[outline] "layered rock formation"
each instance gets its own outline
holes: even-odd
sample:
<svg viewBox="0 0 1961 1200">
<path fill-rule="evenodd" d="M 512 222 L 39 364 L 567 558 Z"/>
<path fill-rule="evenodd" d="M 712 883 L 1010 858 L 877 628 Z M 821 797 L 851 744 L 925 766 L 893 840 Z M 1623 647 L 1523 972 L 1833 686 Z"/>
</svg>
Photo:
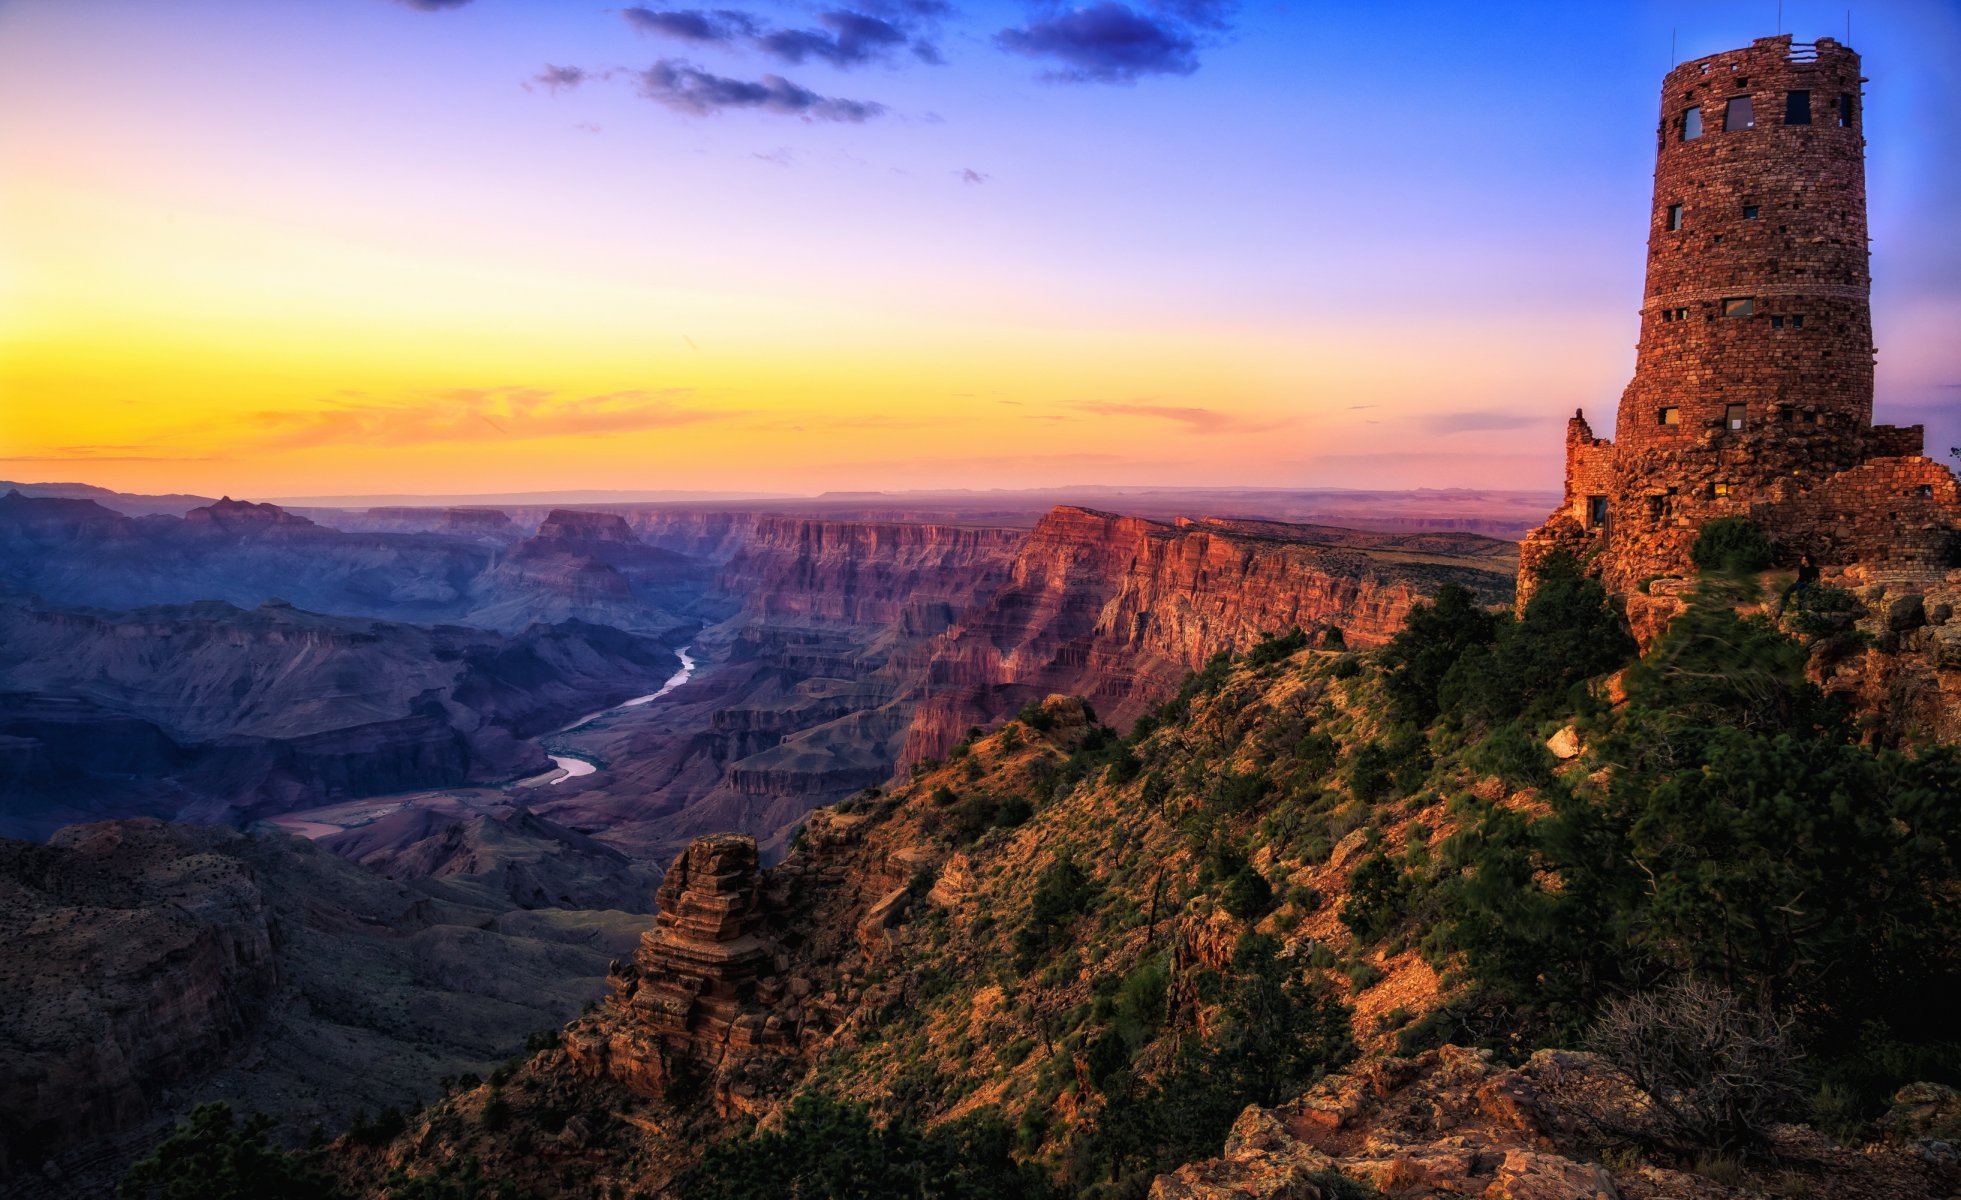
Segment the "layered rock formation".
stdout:
<svg viewBox="0 0 1961 1200">
<path fill-rule="evenodd" d="M 592 1074 L 610 1074 L 647 1095 L 660 1096 L 679 1079 L 700 1075 L 713 1080 L 758 1055 L 795 1050 L 797 1044 L 796 1015 L 768 1011 L 784 994 L 773 949 L 763 940 L 759 864 L 755 839 L 737 835 L 717 835 L 695 841 L 676 859 L 661 883 L 656 927 L 644 934 L 633 960 L 611 966 L 610 1019 L 577 1023 L 567 1032 L 566 1051 L 577 1068 Z"/>
<path fill-rule="evenodd" d="M 625 948 L 643 919 L 605 913 L 521 912 L 440 883 L 394 884 L 303 841 L 140 820 L 65 829 L 44 846 L 0 839 L 0 1192 L 26 1197 L 105 1194 L 120 1162 L 140 1150 L 139 1132 L 208 1098 L 275 1115 L 291 1137 L 318 1121 L 337 1128 L 355 1112 L 429 1099 L 439 1075 L 482 1070 L 520 1047 L 528 1032 L 562 1023 L 599 992 L 605 961 Z"/>
<path fill-rule="evenodd" d="M 0 832 L 33 837 L 77 820 L 144 814 L 227 821 L 388 791 L 501 779 L 548 766 L 543 752 L 525 740 L 594 708 L 651 690 L 671 673 L 676 659 L 662 645 L 608 628 L 572 623 L 538 627 L 515 637 L 457 627 L 428 627 L 324 616 L 274 604 L 247 612 L 216 602 L 113 613 L 65 610 L 0 601 L 0 710 L 0 759 L 16 784 Z"/>
<path fill-rule="evenodd" d="M 440 880 L 457 887 L 475 888 L 490 901 L 524 908 L 609 909 L 635 913 L 649 909 L 660 872 L 633 860 L 618 849 L 539 817 L 518 803 L 482 811 L 430 802 L 405 807 L 346 830 L 318 838 L 318 845 L 393 880 Z"/>
<path fill-rule="evenodd" d="M 1054 691 L 1085 696 L 1120 729 L 1173 691 L 1186 674 L 1219 650 L 1244 649 L 1260 637 L 1298 627 L 1314 635 L 1337 628 L 1352 646 L 1376 645 L 1395 632 L 1411 604 L 1446 581 L 1462 583 L 1488 602 L 1509 598 L 1511 561 L 1505 544 L 1473 535 L 1421 535 L 1405 538 L 1282 523 L 1208 520 L 1171 525 L 1066 506 L 1045 517 L 1023 545 L 1007 583 L 933 643 L 914 692 L 918 703 L 902 756 L 906 762 L 939 756 L 971 725 L 986 723 Z"/>
<path fill-rule="evenodd" d="M 1020 530 L 948 525 L 828 521 L 768 516 L 757 518 L 741 548 L 721 571 L 722 590 L 748 598 L 748 613 L 766 622 L 895 627 L 907 635 L 935 632 L 1002 581 L 1025 536 Z"/>
<path fill-rule="evenodd" d="M 753 833 L 775 854 L 807 810 L 885 781 L 894 769 L 911 708 L 898 702 L 919 645 L 1002 582 L 1022 536 L 1019 531 L 895 523 L 845 523 L 758 516 L 747 527 L 744 543 L 719 572 L 718 591 L 742 602 L 741 612 L 699 634 L 694 651 L 707 664 L 698 680 L 653 708 L 623 713 L 583 739 L 610 769 L 555 790 L 539 811 L 564 824 L 594 832 L 644 858 L 663 862 L 692 837 L 730 828 Z M 704 536 L 719 536 L 724 527 L 710 523 Z"/>
</svg>

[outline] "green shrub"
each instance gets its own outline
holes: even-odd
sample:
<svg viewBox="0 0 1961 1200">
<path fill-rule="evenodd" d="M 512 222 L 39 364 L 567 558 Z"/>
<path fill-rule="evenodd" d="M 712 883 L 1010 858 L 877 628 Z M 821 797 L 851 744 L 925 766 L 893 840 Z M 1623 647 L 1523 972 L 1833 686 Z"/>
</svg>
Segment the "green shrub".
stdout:
<svg viewBox="0 0 1961 1200">
<path fill-rule="evenodd" d="M 1721 517 L 1706 523 L 1699 532 L 1691 551 L 1691 559 L 1699 571 L 1714 573 L 1743 574 L 1758 572 L 1769 568 L 1772 558 L 1772 548 L 1762 529 L 1749 519 L 1740 517 Z"/>
<path fill-rule="evenodd" d="M 239 1122 L 228 1104 L 217 1102 L 200 1105 L 150 1155 L 133 1165 L 117 1185 L 116 1195 L 124 1200 L 257 1200 L 278 1196 L 287 1200 L 336 1200 L 338 1194 L 328 1181 L 273 1145 L 268 1134 L 276 1123 L 268 1116 L 251 1116 Z"/>
</svg>

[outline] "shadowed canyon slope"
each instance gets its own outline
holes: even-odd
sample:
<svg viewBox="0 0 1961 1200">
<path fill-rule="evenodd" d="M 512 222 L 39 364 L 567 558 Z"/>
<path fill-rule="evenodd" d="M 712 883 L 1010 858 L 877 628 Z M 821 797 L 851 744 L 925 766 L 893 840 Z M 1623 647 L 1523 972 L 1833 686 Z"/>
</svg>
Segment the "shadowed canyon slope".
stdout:
<svg viewBox="0 0 1961 1200">
<path fill-rule="evenodd" d="M 218 601 L 113 612 L 47 608 L 16 600 L 0 600 L 0 775 L 9 800 L 0 816 L 0 833 L 36 837 L 72 821 L 143 814 L 231 823 L 351 796 L 505 778 L 550 767 L 532 738 L 600 704 L 650 690 L 673 670 L 674 656 L 656 641 L 577 621 L 535 626 L 513 637 L 455 626 L 425 626 L 314 614 L 275 604 L 244 611 Z"/>
<path fill-rule="evenodd" d="M 67 828 L 47 846 L 0 840 L 0 1041 L 0 1179 L 13 1168 L 87 1145 L 46 1194 L 101 1194 L 85 1186 L 90 1163 L 112 1162 L 131 1134 L 193 1097 L 221 1096 L 247 1109 L 276 1113 L 297 1133 L 316 1122 L 339 1128 L 358 1110 L 432 1097 L 439 1076 L 486 1069 L 535 1030 L 562 1023 L 596 992 L 607 962 L 625 949 L 647 919 L 619 912 L 518 911 L 450 881 L 397 884 L 302 840 L 137 820 Z M 8 1182 L 9 1195 L 38 1195 L 38 1171 Z"/>
</svg>

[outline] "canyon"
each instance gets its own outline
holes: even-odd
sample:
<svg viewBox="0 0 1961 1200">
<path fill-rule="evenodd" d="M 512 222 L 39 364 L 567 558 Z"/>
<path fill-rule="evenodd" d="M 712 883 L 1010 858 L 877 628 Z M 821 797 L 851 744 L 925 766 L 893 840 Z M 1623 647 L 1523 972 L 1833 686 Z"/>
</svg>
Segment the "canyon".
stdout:
<svg viewBox="0 0 1961 1200">
<path fill-rule="evenodd" d="M 25 959 L 7 955 L 13 987 L 45 996 L 0 1030 L 24 1065 L 0 1100 L 12 1146 L 39 1145 L 43 1094 L 73 1094 L 55 1170 L 99 1170 L 195 1099 L 229 1093 L 303 1126 L 343 1124 L 353 1109 L 427 1099 L 430 1079 L 484 1066 L 602 990 L 601 958 L 624 958 L 672 858 L 697 837 L 737 830 L 758 867 L 782 858 L 812 809 L 879 786 L 1052 688 L 1083 690 L 1110 720 L 1136 716 L 1212 655 L 1294 626 L 1370 644 L 1383 638 L 1415 599 L 1453 580 L 1498 603 L 1508 598 L 1511 543 L 1473 533 L 1368 532 L 1208 515 L 1171 523 L 1065 506 L 1037 514 L 1009 501 L 831 499 L 802 512 L 693 506 L 342 513 L 224 500 L 134 516 L 101 503 L 117 496 L 34 496 L 0 495 L 0 838 L 22 936 L 88 973 L 37 980 Z M 653 703 L 616 707 L 672 677 L 683 645 L 699 664 L 685 683 Z M 389 1071 L 367 1069 L 395 1041 L 416 1043 Z M 591 764 L 583 775 L 553 770 L 551 754 Z"/>
</svg>

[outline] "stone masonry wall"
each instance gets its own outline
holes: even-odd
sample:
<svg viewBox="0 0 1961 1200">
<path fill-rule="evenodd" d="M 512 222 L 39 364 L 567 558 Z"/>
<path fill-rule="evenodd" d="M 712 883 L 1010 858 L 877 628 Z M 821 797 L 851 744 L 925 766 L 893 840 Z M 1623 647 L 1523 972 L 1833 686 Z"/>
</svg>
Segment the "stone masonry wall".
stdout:
<svg viewBox="0 0 1961 1200">
<path fill-rule="evenodd" d="M 1585 559 L 1615 594 L 1625 595 L 1651 577 L 1688 574 L 1690 550 L 1702 525 L 1724 515 L 1758 519 L 1788 562 L 1807 552 L 1823 563 L 1911 561 L 1937 567 L 1953 561 L 1961 516 L 1951 473 L 1921 455 L 1922 429 L 1872 426 L 1873 345 L 1870 320 L 1861 74 L 1858 55 L 1828 38 L 1804 45 L 1783 35 L 1677 66 L 1664 79 L 1647 271 L 1635 376 L 1622 396 L 1613 442 L 1595 439 L 1582 415 L 1569 422 L 1565 503 L 1522 547 L 1520 605 L 1529 595 L 1530 571 L 1549 554 L 1563 550 Z M 1609 496 L 1603 529 L 1584 498 Z"/>
</svg>

